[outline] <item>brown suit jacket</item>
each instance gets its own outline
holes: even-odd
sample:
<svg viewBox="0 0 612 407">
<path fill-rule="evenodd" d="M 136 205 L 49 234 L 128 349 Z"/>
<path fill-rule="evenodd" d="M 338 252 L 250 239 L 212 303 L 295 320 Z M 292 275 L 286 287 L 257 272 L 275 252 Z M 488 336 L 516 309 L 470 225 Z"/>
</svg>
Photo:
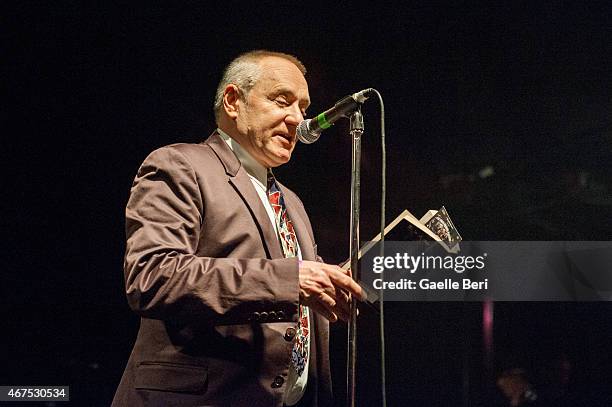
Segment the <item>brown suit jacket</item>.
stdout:
<svg viewBox="0 0 612 407">
<path fill-rule="evenodd" d="M 135 345 L 113 401 L 113 406 L 281 406 L 286 384 L 298 307 L 298 262 L 296 258 L 285 259 L 272 224 L 246 172 L 227 144 L 215 133 L 201 144 L 176 144 L 154 151 L 142 164 L 135 179 L 126 211 L 127 243 L 125 261 L 126 294 L 131 308 L 141 316 L 141 324 Z M 331 405 L 331 386 L 328 349 L 329 329 L 327 320 L 314 313 L 308 389 L 299 405 L 324 406 Z M 289 216 L 293 221 L 303 257 L 306 261 L 318 259 L 311 225 L 301 202 L 294 193 L 281 185 Z"/>
</svg>

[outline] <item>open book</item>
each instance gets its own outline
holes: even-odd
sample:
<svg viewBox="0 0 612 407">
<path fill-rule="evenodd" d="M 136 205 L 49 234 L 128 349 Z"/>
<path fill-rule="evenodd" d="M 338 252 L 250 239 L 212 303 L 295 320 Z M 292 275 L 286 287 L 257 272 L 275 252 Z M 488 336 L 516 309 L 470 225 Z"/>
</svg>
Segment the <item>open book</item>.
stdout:
<svg viewBox="0 0 612 407">
<path fill-rule="evenodd" d="M 385 227 L 384 232 L 385 239 L 411 241 L 419 240 L 436 242 L 445 249 L 448 253 L 458 253 L 460 250 L 459 243 L 462 239 L 446 210 L 444 206 L 439 210 L 428 210 L 419 220 L 407 210 L 405 210 L 389 224 Z M 372 306 L 376 309 L 375 303 L 379 301 L 379 296 L 374 290 L 362 284 L 360 284 L 367 297 L 365 302 Z M 361 247 L 358 254 L 359 259 L 381 240 L 381 235 L 380 233 L 370 241 Z M 340 267 L 346 270 L 350 267 L 350 259 L 347 259 Z M 405 225 L 405 228 L 397 227 L 399 225 Z M 390 234 L 393 229 L 396 233 Z"/>
<path fill-rule="evenodd" d="M 437 241 L 448 253 L 458 253 L 460 250 L 459 243 L 462 239 L 444 206 L 439 210 L 428 210 L 419 220 L 406 209 L 390 223 L 385 227 L 384 232 L 385 238 L 388 239 L 390 232 L 399 225 L 406 226 L 403 230 L 398 231 L 399 235 L 391 240 L 405 240 L 409 241 L 422 240 Z M 370 241 L 361 247 L 358 254 L 359 259 L 382 239 L 380 233 Z M 348 269 L 350 265 L 350 259 L 342 265 L 342 269 Z"/>
</svg>

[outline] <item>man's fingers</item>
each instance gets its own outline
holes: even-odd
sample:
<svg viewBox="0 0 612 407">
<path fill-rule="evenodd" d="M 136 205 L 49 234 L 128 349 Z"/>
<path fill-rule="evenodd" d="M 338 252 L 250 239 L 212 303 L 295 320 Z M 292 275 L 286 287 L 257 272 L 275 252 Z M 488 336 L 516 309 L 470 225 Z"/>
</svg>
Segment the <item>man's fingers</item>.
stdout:
<svg viewBox="0 0 612 407">
<path fill-rule="evenodd" d="M 331 322 L 336 322 L 338 318 L 337 314 L 334 312 L 337 302 L 331 297 L 322 291 L 318 296 L 315 307 L 317 311 L 323 315 L 327 319 Z"/>
<path fill-rule="evenodd" d="M 344 270 L 337 266 L 321 263 L 303 261 L 300 267 L 300 298 L 304 305 L 310 306 L 316 311 L 326 318 L 331 322 L 337 321 L 337 319 L 348 320 L 350 315 L 350 310 L 351 296 L 361 299 L 365 298 L 363 290 L 350 276 L 350 271 Z"/>
<path fill-rule="evenodd" d="M 362 300 L 366 298 L 361 287 L 350 277 L 346 274 L 335 269 L 330 271 L 329 276 L 333 284 L 348 291 L 355 296 Z"/>
<path fill-rule="evenodd" d="M 322 306 L 314 306 L 316 307 L 312 307 L 315 311 L 331 322 L 335 322 L 338 320 L 338 316 L 334 313 L 330 311 L 326 308 Z"/>
</svg>

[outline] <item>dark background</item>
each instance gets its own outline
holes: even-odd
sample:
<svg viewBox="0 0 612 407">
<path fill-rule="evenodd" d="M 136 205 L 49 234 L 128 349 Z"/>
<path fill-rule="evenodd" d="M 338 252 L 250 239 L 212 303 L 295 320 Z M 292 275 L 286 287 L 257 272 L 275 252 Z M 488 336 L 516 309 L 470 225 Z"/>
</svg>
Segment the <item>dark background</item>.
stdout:
<svg viewBox="0 0 612 407">
<path fill-rule="evenodd" d="M 349 2 L 326 3 L 222 2 L 99 3 L 93 6 L 69 2 L 3 4 L 1 12 L 3 48 L 2 180 L 3 290 L 3 385 L 70 385 L 75 405 L 109 405 L 136 335 L 139 319 L 130 313 L 123 294 L 122 259 L 124 249 L 123 212 L 137 167 L 151 150 L 173 142 L 200 142 L 213 130 L 212 99 L 223 68 L 238 53 L 259 47 L 296 54 L 306 65 L 312 103 L 309 114 L 316 114 L 347 94 L 371 86 L 381 91 L 386 103 L 388 170 L 387 220 L 406 208 L 417 215 L 445 204 L 465 240 L 611 240 L 612 217 L 612 14 L 607 2 L 564 1 L 371 3 L 368 7 Z M 539 373 L 561 355 L 572 362 L 572 390 L 593 403 L 604 400 L 603 390 L 610 386 L 612 320 L 610 303 L 495 303 L 495 347 L 491 366 L 484 360 L 480 303 L 390 303 L 387 307 L 388 397 L 390 406 L 424 406 L 491 405 L 497 398 L 494 375 L 506 367 L 523 367 Z M 277 171 L 277 176 L 301 196 L 311 217 L 322 255 L 330 262 L 340 262 L 348 256 L 350 152 L 347 123 L 338 123 L 311 146 L 298 145 L 291 163 Z M 366 129 L 363 143 L 362 238 L 373 236 L 378 228 L 380 181 L 379 110 L 374 100 L 364 106 Z M 379 405 L 377 316 L 365 309 L 360 318 L 359 406 Z M 333 366 L 338 406 L 344 401 L 345 327 L 338 325 L 332 329 Z"/>
</svg>

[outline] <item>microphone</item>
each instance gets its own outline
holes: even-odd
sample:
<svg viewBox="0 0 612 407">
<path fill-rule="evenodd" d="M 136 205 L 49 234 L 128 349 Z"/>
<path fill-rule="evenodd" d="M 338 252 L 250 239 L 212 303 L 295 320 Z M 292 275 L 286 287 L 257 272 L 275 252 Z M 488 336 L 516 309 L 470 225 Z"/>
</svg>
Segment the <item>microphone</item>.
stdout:
<svg viewBox="0 0 612 407">
<path fill-rule="evenodd" d="M 303 120 L 298 126 L 296 132 L 298 139 L 305 144 L 310 144 L 318 140 L 322 131 L 328 128 L 341 118 L 346 117 L 355 110 L 372 95 L 374 90 L 369 88 L 345 97 L 339 101 L 331 108 L 318 115 L 312 119 Z"/>
</svg>

